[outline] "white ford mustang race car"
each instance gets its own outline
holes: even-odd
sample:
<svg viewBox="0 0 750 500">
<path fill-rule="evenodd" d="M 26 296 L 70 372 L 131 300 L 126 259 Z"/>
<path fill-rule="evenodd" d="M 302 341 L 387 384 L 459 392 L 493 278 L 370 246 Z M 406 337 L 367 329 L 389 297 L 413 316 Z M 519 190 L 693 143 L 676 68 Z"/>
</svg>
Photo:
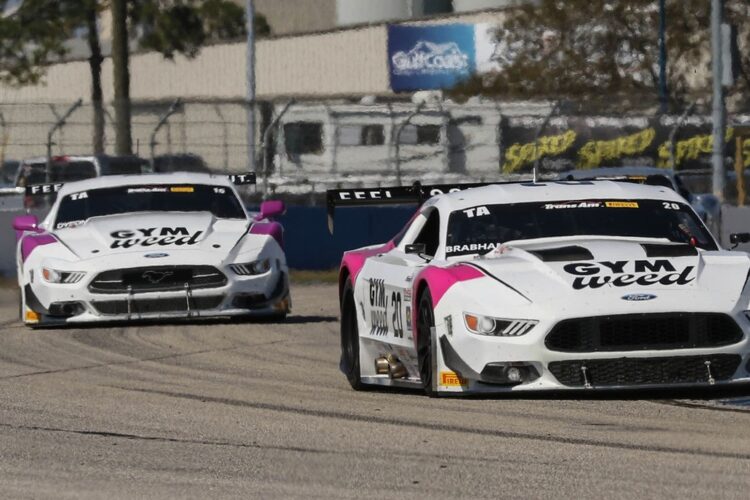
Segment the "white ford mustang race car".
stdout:
<svg viewBox="0 0 750 500">
<path fill-rule="evenodd" d="M 259 214 L 247 214 L 233 185 L 254 182 L 254 174 L 226 177 L 192 173 L 103 177 L 60 185 L 39 185 L 26 187 L 28 195 L 58 191 L 56 201 L 41 224 L 33 215 L 18 216 L 13 223 L 18 241 L 17 254 L 18 281 L 21 293 L 21 318 L 28 326 L 39 326 L 89 322 L 255 315 L 285 317 L 290 307 L 288 272 L 283 247 L 283 228 L 272 219 L 284 211 L 283 203 L 276 201 L 264 202 Z"/>
<path fill-rule="evenodd" d="M 355 390 L 367 385 L 417 387 L 430 394 L 579 389 L 606 389 L 716 385 L 750 381 L 750 290 L 748 253 L 722 250 L 687 202 L 670 188 L 611 181 L 493 183 L 482 187 L 444 186 L 338 190 L 328 191 L 329 226 L 337 206 L 392 203 L 425 202 L 404 229 L 387 244 L 345 252 L 340 269 L 341 341 L 341 368 Z M 746 241 L 750 235 L 740 234 L 732 239 Z"/>
</svg>

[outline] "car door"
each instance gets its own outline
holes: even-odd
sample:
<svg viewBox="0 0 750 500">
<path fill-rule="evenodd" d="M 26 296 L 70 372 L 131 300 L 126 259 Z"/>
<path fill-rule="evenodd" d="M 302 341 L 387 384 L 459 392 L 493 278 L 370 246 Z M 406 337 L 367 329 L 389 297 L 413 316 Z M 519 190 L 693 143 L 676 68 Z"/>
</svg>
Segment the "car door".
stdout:
<svg viewBox="0 0 750 500">
<path fill-rule="evenodd" d="M 439 244 L 440 217 L 437 208 L 429 207 L 412 224 L 421 226 L 408 229 L 403 240 L 392 250 L 369 258 L 360 273 L 361 285 L 361 293 L 360 298 L 368 330 L 359 334 L 363 337 L 396 346 L 414 349 L 413 327 L 411 323 L 412 283 L 417 273 L 426 266 L 430 259 L 437 251 Z M 404 250 L 411 244 L 424 244 L 425 253 L 408 253 Z"/>
</svg>

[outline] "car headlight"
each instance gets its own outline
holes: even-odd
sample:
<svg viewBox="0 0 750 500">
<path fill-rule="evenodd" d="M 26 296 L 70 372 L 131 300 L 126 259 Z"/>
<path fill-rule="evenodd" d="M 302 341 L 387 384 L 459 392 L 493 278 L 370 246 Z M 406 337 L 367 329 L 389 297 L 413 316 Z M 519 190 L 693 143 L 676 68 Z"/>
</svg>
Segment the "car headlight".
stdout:
<svg viewBox="0 0 750 500">
<path fill-rule="evenodd" d="M 51 268 L 42 267 L 42 276 L 44 280 L 50 283 L 55 283 L 72 284 L 80 282 L 86 274 L 85 272 L 65 271 L 56 270 Z"/>
<path fill-rule="evenodd" d="M 502 319 L 481 315 L 468 313 L 464 313 L 464 318 L 467 329 L 473 333 L 481 335 L 515 337 L 523 335 L 529 332 L 538 322 L 534 320 L 512 319 Z"/>
<path fill-rule="evenodd" d="M 269 271 L 271 267 L 271 263 L 270 259 L 261 259 L 259 260 L 244 264 L 232 264 L 229 266 L 232 270 L 234 272 L 239 275 L 258 275 L 263 274 Z"/>
</svg>

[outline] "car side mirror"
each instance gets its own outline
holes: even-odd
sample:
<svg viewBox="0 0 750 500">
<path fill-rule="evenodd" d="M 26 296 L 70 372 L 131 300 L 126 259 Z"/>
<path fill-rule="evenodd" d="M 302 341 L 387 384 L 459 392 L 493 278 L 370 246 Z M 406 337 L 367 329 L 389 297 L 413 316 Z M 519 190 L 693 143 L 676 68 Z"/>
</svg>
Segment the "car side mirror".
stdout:
<svg viewBox="0 0 750 500">
<path fill-rule="evenodd" d="M 740 244 L 750 242 L 750 233 L 731 233 L 730 236 L 730 243 L 734 245 L 732 248 L 734 248 Z"/>
<path fill-rule="evenodd" d="M 426 253 L 426 244 L 422 243 L 416 243 L 412 244 L 407 244 L 405 247 L 405 254 L 413 254 L 422 255 Z"/>
<path fill-rule="evenodd" d="M 258 219 L 272 219 L 276 217 L 280 216 L 284 214 L 286 210 L 284 202 L 280 200 L 270 200 L 261 203 L 260 209 L 260 213 Z"/>
<path fill-rule="evenodd" d="M 14 218 L 12 223 L 13 227 L 16 231 L 36 231 L 38 227 L 38 218 L 34 215 L 22 215 Z"/>
</svg>

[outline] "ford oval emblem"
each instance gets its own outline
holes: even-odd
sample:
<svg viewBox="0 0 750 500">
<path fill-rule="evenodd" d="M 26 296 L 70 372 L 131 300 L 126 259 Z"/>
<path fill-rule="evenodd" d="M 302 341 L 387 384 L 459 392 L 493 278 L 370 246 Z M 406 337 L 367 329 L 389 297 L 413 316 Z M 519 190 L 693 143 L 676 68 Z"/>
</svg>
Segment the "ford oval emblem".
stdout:
<svg viewBox="0 0 750 500">
<path fill-rule="evenodd" d="M 169 256 L 169 254 L 167 253 L 150 253 L 143 255 L 147 258 L 161 258 Z"/>
<path fill-rule="evenodd" d="M 646 301 L 655 299 L 657 296 L 652 294 L 640 293 L 632 293 L 634 294 L 629 294 L 622 297 L 623 300 L 632 301 Z"/>
</svg>

